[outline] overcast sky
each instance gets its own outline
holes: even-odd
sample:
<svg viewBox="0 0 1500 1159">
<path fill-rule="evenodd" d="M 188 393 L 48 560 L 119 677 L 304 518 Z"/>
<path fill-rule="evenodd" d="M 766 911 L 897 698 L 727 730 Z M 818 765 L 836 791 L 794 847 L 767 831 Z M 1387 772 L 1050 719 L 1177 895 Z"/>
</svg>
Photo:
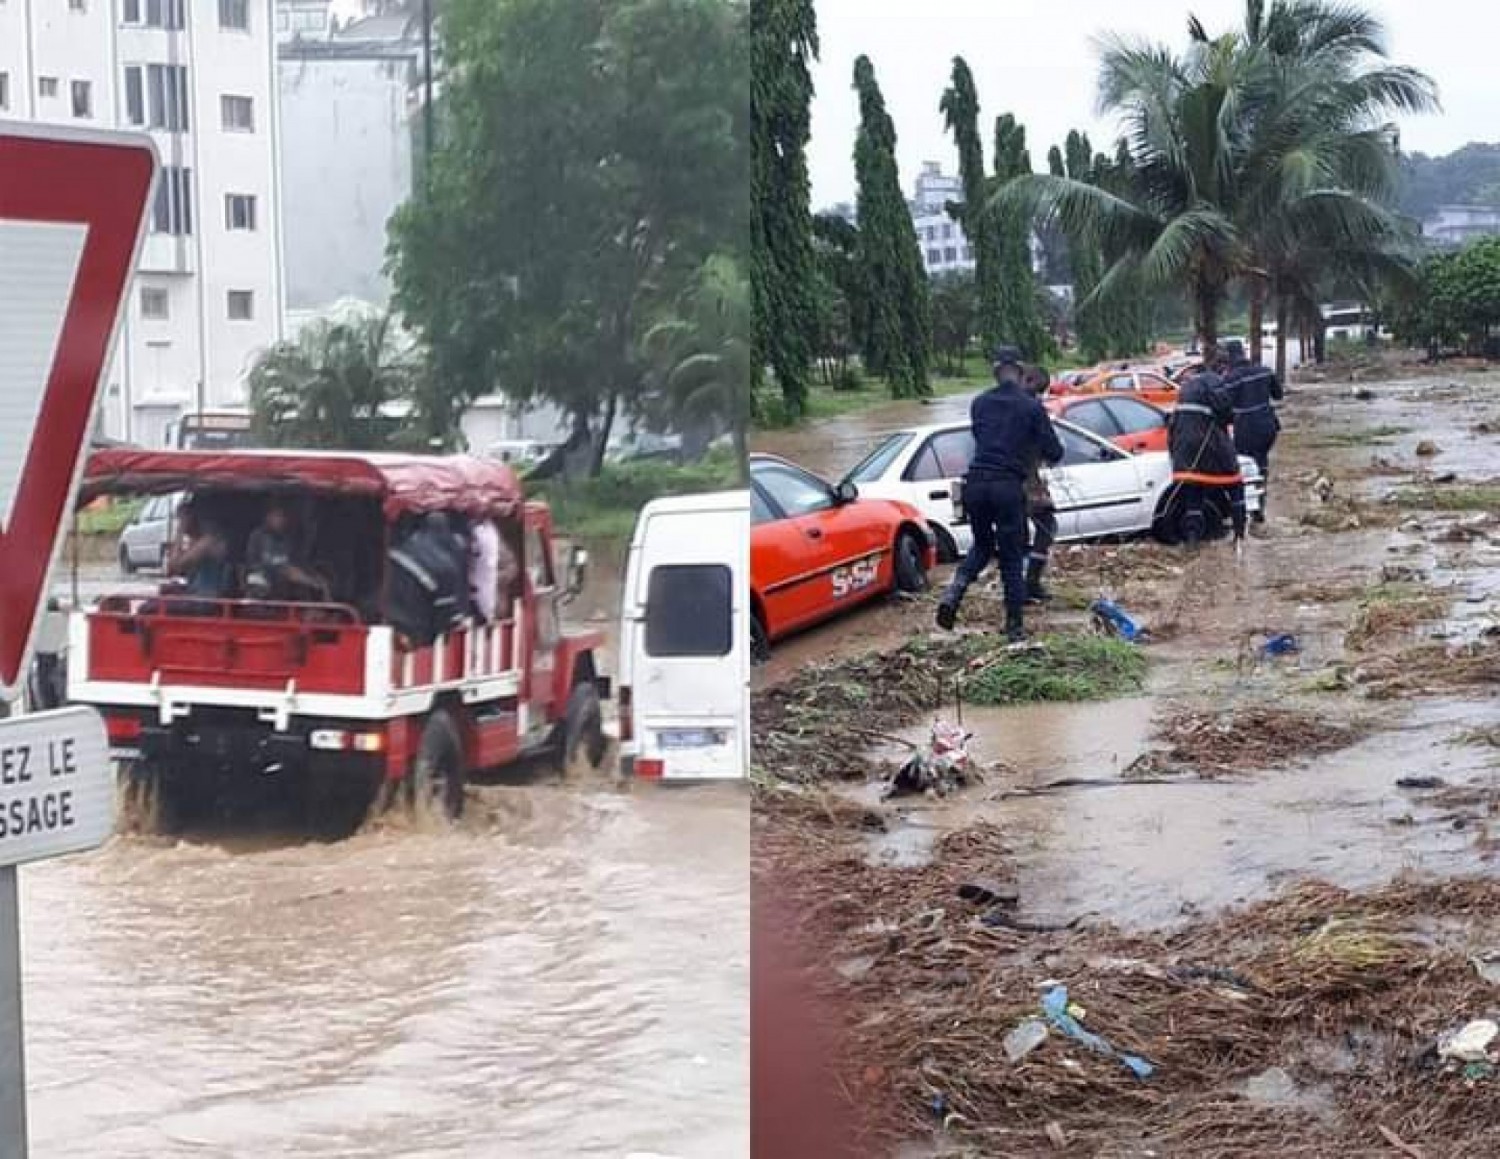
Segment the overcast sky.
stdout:
<svg viewBox="0 0 1500 1159">
<path fill-rule="evenodd" d="M 989 162 L 994 117 L 1010 111 L 1025 125 L 1035 167 L 1045 167 L 1047 150 L 1074 128 L 1088 128 L 1097 150 L 1116 136 L 1110 120 L 1095 113 L 1096 52 L 1092 40 L 1101 31 L 1146 35 L 1181 48 L 1186 42 L 1187 13 L 1196 12 L 1214 34 L 1242 24 L 1245 0 L 816 0 L 821 47 L 809 153 L 815 210 L 855 198 L 852 153 L 858 122 L 857 100 L 852 89 L 853 60 L 862 53 L 870 56 L 896 128 L 902 181 L 909 195 L 922 160 L 938 160 L 950 172 L 957 170 L 956 155 L 938 109 L 955 54 L 965 56 L 973 72 L 981 104 L 981 134 Z M 1426 71 L 1438 83 L 1444 112 L 1402 122 L 1403 147 L 1414 152 L 1445 153 L 1472 141 L 1500 141 L 1500 83 L 1495 65 L 1496 44 L 1500 41 L 1500 7 L 1491 0 L 1366 0 L 1366 5 L 1386 22 L 1394 61 Z"/>
</svg>

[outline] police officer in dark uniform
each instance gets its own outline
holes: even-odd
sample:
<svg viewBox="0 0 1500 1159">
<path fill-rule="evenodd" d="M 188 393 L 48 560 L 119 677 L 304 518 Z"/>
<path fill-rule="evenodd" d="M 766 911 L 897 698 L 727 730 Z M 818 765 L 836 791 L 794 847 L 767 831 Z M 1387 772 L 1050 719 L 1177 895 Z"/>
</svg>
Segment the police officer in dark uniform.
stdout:
<svg viewBox="0 0 1500 1159">
<path fill-rule="evenodd" d="M 1280 422 L 1272 402 L 1283 399 L 1283 387 L 1273 370 L 1248 361 L 1242 342 L 1233 339 L 1225 345 L 1228 368 L 1223 378 L 1233 402 L 1233 431 L 1236 450 L 1257 462 L 1264 482 L 1269 479 L 1269 455 L 1279 435 Z M 1253 517 L 1257 523 L 1264 521 L 1264 501 Z"/>
<path fill-rule="evenodd" d="M 992 559 L 998 555 L 1006 602 L 1006 633 L 1013 642 L 1024 638 L 1023 611 L 1026 600 L 1024 564 L 1027 547 L 1027 479 L 1036 463 L 1056 464 L 1063 458 L 1063 447 L 1041 402 L 1023 388 L 1020 352 L 1012 347 L 1001 347 L 993 358 L 996 386 L 976 396 L 970 408 L 975 450 L 963 483 L 963 502 L 973 533 L 973 543 L 938 607 L 937 623 L 947 630 L 954 626 L 962 597 Z"/>
</svg>

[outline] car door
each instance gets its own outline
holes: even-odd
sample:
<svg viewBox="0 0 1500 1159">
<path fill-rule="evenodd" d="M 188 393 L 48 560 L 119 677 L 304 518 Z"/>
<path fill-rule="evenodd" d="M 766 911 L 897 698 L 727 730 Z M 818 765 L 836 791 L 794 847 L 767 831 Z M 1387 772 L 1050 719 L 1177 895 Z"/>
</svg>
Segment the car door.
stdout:
<svg viewBox="0 0 1500 1159">
<path fill-rule="evenodd" d="M 1151 451 L 1165 451 L 1167 447 L 1167 429 L 1163 412 L 1140 400 L 1121 397 L 1104 400 L 1100 404 L 1106 409 L 1120 433 L 1111 439 L 1116 445 L 1133 454 Z"/>
<path fill-rule="evenodd" d="M 1140 473 L 1132 457 L 1111 444 L 1065 424 L 1058 424 L 1058 432 L 1064 448 L 1064 459 L 1053 475 L 1064 482 L 1062 488 L 1054 487 L 1054 500 L 1059 504 L 1059 538 L 1087 538 L 1128 533 L 1140 529 L 1144 495 Z"/>
<path fill-rule="evenodd" d="M 972 431 L 970 427 L 956 427 L 934 433 L 926 438 L 911 458 L 903 473 L 908 499 L 930 523 L 948 527 L 954 524 L 953 494 L 956 483 L 966 472 L 974 450 Z"/>
<path fill-rule="evenodd" d="M 839 503 L 834 489 L 824 481 L 788 463 L 771 461 L 754 464 L 753 479 L 765 509 L 773 516 L 760 527 L 755 562 L 765 561 L 757 577 L 768 621 L 767 627 L 772 636 L 812 623 L 881 590 L 881 574 L 888 576 L 891 544 L 882 542 L 884 529 L 860 503 Z"/>
</svg>

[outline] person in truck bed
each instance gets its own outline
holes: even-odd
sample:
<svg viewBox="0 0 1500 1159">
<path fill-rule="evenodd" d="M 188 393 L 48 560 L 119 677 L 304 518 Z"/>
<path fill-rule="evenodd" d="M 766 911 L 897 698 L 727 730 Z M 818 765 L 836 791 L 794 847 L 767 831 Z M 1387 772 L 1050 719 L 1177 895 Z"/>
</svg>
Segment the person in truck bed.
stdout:
<svg viewBox="0 0 1500 1159">
<path fill-rule="evenodd" d="M 285 600 L 329 598 L 329 585 L 295 557 L 290 515 L 285 505 L 280 500 L 273 500 L 267 509 L 262 524 L 250 534 L 246 551 L 246 594 L 252 598 Z"/>
<path fill-rule="evenodd" d="M 177 508 L 178 538 L 168 553 L 166 571 L 169 576 L 186 580 L 186 594 L 209 599 L 221 599 L 229 596 L 231 587 L 229 552 L 227 541 L 216 525 L 204 517 L 196 500 L 188 497 Z"/>
</svg>

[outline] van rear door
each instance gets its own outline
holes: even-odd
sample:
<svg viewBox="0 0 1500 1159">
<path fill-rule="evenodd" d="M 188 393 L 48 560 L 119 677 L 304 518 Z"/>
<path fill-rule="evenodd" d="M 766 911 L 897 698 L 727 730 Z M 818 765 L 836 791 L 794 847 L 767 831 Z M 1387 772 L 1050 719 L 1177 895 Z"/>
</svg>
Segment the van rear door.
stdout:
<svg viewBox="0 0 1500 1159">
<path fill-rule="evenodd" d="M 640 516 L 628 571 L 622 646 L 631 651 L 621 671 L 629 673 L 634 765 L 637 776 L 675 780 L 741 778 L 747 774 L 749 750 L 749 492 L 724 492 L 649 503 Z"/>
</svg>

